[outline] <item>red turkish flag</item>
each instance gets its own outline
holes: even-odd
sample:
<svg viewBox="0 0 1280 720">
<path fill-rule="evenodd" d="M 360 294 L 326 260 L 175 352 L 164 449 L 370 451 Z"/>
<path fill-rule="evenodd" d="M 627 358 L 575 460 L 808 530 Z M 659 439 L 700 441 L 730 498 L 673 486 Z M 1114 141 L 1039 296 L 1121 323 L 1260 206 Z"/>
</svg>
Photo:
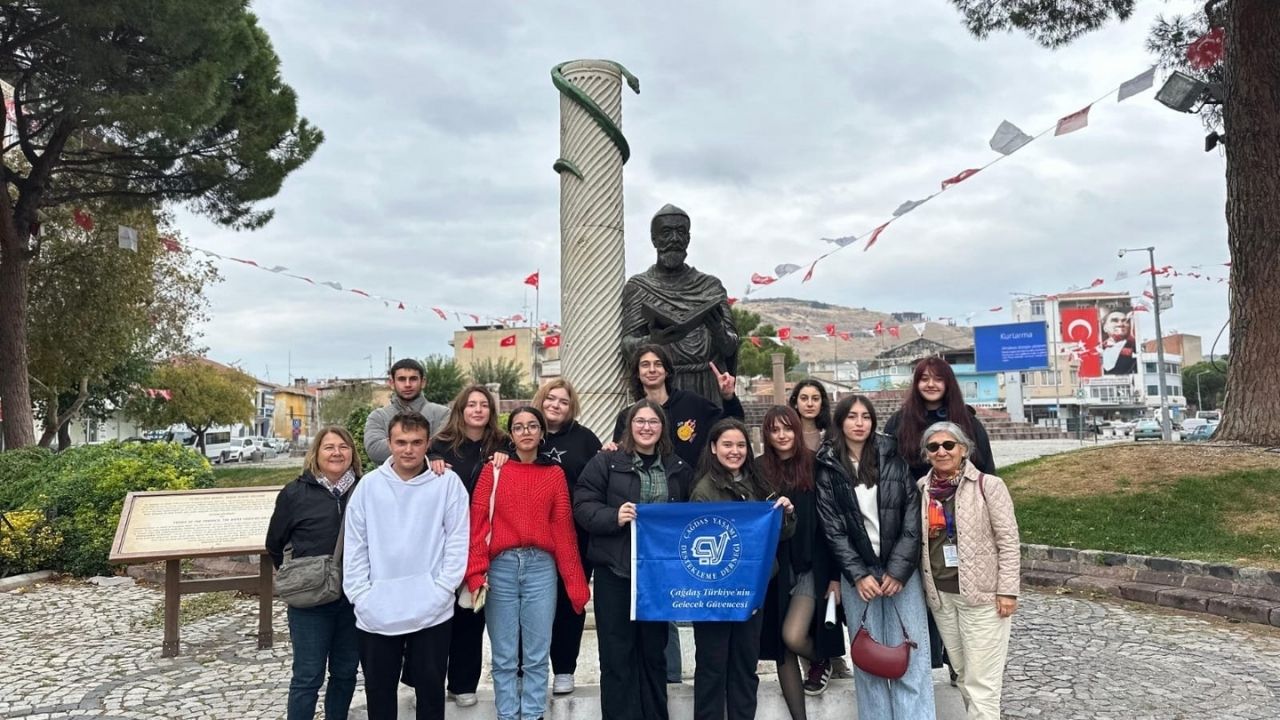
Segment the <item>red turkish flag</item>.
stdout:
<svg viewBox="0 0 1280 720">
<path fill-rule="evenodd" d="M 447 316 L 443 310 L 437 307 L 433 307 L 430 309 L 439 316 L 441 320 L 447 320 Z"/>
<path fill-rule="evenodd" d="M 514 347 L 516 344 L 516 334 L 512 334 L 502 338 L 499 343 L 500 347 Z"/>
<path fill-rule="evenodd" d="M 940 189 L 945 190 L 950 186 L 959 183 L 980 172 L 980 168 L 971 168 L 963 171 L 952 177 L 942 181 Z"/>
<path fill-rule="evenodd" d="M 562 336 L 558 335 L 551 335 L 544 338 L 543 343 L 545 348 L 561 347 L 561 340 Z"/>
<path fill-rule="evenodd" d="M 842 331 L 838 333 L 841 340 L 847 341 L 851 341 L 851 333 Z"/>
<path fill-rule="evenodd" d="M 874 328 L 874 333 L 877 335 L 883 335 L 884 331 L 883 321 L 878 321 Z"/>
<path fill-rule="evenodd" d="M 900 331 L 899 326 L 892 326 L 888 328 L 888 332 L 892 337 L 896 338 L 900 338 Z"/>
<path fill-rule="evenodd" d="M 1197 70 L 1206 70 L 1219 62 L 1223 56 L 1224 50 L 1225 30 L 1221 27 L 1213 27 L 1207 33 L 1193 42 L 1187 47 L 1186 56 L 1191 67 Z"/>
<path fill-rule="evenodd" d="M 825 325 L 825 330 L 828 336 L 836 336 L 836 325 L 833 323 Z"/>
<path fill-rule="evenodd" d="M 398 302 L 398 309 L 401 310 L 405 310 L 406 308 L 403 302 Z"/>
<path fill-rule="evenodd" d="M 1065 308 L 1060 311 L 1061 323 L 1061 339 L 1066 343 L 1080 347 L 1080 367 L 1078 373 L 1080 377 L 1098 377 L 1102 376 L 1101 357 L 1097 350 L 1100 340 L 1098 321 L 1098 313 L 1095 308 L 1088 307 L 1084 308 Z"/>
<path fill-rule="evenodd" d="M 877 241 L 880 235 L 891 221 L 889 221 L 874 229 L 870 236 L 868 241 L 864 248 L 864 252 L 870 249 Z"/>
<path fill-rule="evenodd" d="M 778 328 L 777 333 L 777 337 L 781 340 L 786 340 L 790 339 L 791 335 L 791 328 L 787 327 Z"/>
<path fill-rule="evenodd" d="M 734 297 L 728 297 L 727 299 L 727 303 L 729 306 L 733 306 L 737 301 L 738 303 L 738 298 Z"/>
<path fill-rule="evenodd" d="M 1104 284 L 1105 280 L 1101 278 L 1097 278 L 1092 281 L 1090 288 L 1095 288 L 1100 286 Z"/>
<path fill-rule="evenodd" d="M 810 335 L 797 335 L 793 337 L 796 341 L 805 342 L 810 340 Z"/>
<path fill-rule="evenodd" d="M 752 343 L 751 344 L 757 348 L 761 348 L 762 344 L 761 338 L 754 336 L 748 336 L 748 340 Z"/>
<path fill-rule="evenodd" d="M 802 279 L 802 283 L 807 282 L 812 279 L 817 260 L 815 260 L 810 266 L 808 270 Z"/>
<path fill-rule="evenodd" d="M 462 344 L 463 349 L 474 349 L 475 344 L 474 335 L 469 335 L 466 341 Z"/>
<path fill-rule="evenodd" d="M 524 284 L 530 285 L 536 288 L 539 288 L 540 278 L 540 271 L 536 271 L 524 279 Z"/>
<path fill-rule="evenodd" d="M 994 307 L 989 308 L 990 313 L 991 312 L 998 312 L 1002 310 L 1004 306 L 996 306 Z"/>
<path fill-rule="evenodd" d="M 776 282 L 777 278 L 770 276 L 757 273 L 753 273 L 751 279 L 752 284 L 759 285 L 767 285 Z"/>
<path fill-rule="evenodd" d="M 157 238 L 167 252 L 179 252 L 181 248 L 180 244 L 172 238 L 164 236 Z"/>
<path fill-rule="evenodd" d="M 87 212 L 81 209 L 74 209 L 73 214 L 74 222 L 85 231 L 92 231 L 95 226 L 92 216 Z"/>
</svg>

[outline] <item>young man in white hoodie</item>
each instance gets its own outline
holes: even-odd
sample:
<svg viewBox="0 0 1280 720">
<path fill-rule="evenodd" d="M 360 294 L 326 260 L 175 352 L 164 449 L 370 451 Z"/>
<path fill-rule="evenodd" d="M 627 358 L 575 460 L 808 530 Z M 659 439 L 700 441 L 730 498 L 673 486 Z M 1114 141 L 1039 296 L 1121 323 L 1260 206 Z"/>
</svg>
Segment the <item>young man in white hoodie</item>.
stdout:
<svg viewBox="0 0 1280 720">
<path fill-rule="evenodd" d="M 391 457 L 362 480 L 349 502 L 346 515 L 343 590 L 355 609 L 359 654 L 364 674 L 369 720 L 394 720 L 397 716 L 397 691 L 402 668 L 407 663 L 416 683 L 418 720 L 444 720 L 444 690 L 455 592 L 466 570 L 469 541 L 469 495 L 459 477 L 449 469 L 439 476 L 430 470 L 426 460 L 430 428 L 424 416 L 412 412 L 395 415 L 389 426 Z"/>
</svg>

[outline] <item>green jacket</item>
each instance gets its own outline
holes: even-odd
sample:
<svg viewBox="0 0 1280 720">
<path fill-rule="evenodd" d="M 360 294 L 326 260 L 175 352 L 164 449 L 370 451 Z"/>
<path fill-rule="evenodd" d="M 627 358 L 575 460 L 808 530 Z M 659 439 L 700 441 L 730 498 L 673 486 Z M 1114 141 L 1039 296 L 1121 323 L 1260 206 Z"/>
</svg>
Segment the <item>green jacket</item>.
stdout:
<svg viewBox="0 0 1280 720">
<path fill-rule="evenodd" d="M 689 497 L 689 502 L 724 502 L 747 501 L 772 501 L 775 497 L 763 498 L 754 497 L 747 486 L 740 482 L 736 482 L 729 488 L 718 487 L 710 475 L 701 477 L 696 483 Z M 795 513 L 784 513 L 782 526 L 778 542 L 789 539 L 793 536 L 796 528 L 796 522 Z M 776 559 L 773 571 L 777 570 Z"/>
</svg>

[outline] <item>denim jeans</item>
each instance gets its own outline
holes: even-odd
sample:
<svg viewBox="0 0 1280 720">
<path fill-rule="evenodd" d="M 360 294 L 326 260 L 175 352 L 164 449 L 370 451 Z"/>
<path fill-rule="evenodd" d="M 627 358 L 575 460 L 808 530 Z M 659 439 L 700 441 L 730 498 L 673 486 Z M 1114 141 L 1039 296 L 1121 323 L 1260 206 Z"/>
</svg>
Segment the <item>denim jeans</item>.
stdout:
<svg viewBox="0 0 1280 720">
<path fill-rule="evenodd" d="M 897 645 L 903 641 L 901 627 L 898 621 L 899 612 L 909 635 L 918 645 L 911 653 L 907 671 L 900 680 L 890 681 L 874 676 L 856 668 L 854 672 L 858 717 L 888 720 L 935 720 L 935 710 L 925 602 L 918 570 L 910 578 L 899 593 L 891 598 L 873 598 L 865 625 L 876 641 L 888 645 Z M 866 604 L 847 580 L 841 579 L 841 590 L 850 636 L 858 631 L 861 615 Z"/>
<path fill-rule="evenodd" d="M 498 720 L 534 720 L 543 716 L 546 709 L 551 634 L 556 610 L 557 570 L 553 556 L 541 550 L 527 547 L 504 551 L 492 560 L 488 574 L 489 590 L 484 610 L 491 647 L 496 712 Z M 522 683 L 517 681 L 517 667 L 523 667 Z"/>
<path fill-rule="evenodd" d="M 358 659 L 355 619 L 352 605 L 343 597 L 333 602 L 310 608 L 288 608 L 287 612 L 293 655 L 292 669 L 287 708 L 287 720 L 310 720 L 314 718 L 319 690 L 324 680 L 327 666 L 329 674 L 324 706 L 325 719 L 346 720 L 355 688 Z"/>
</svg>

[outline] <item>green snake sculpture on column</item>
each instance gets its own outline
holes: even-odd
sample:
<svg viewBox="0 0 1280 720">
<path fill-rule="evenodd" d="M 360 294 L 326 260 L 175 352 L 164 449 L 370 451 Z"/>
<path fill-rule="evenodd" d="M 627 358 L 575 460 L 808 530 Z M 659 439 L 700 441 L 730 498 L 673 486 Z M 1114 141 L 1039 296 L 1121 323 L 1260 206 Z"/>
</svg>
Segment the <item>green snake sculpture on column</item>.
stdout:
<svg viewBox="0 0 1280 720">
<path fill-rule="evenodd" d="M 630 152 L 629 145 L 619 127 L 591 97 L 564 77 L 561 69 L 569 63 L 565 62 L 553 67 L 551 73 L 553 85 L 563 94 L 584 110 L 595 122 L 619 151 L 623 165 L 629 160 Z M 584 179 L 582 173 L 572 161 L 564 158 L 558 158 L 552 166 L 557 173 L 569 172 L 580 180 Z M 625 79 L 635 93 L 639 93 L 639 80 L 618 62 L 606 61 L 613 65 Z"/>
</svg>

